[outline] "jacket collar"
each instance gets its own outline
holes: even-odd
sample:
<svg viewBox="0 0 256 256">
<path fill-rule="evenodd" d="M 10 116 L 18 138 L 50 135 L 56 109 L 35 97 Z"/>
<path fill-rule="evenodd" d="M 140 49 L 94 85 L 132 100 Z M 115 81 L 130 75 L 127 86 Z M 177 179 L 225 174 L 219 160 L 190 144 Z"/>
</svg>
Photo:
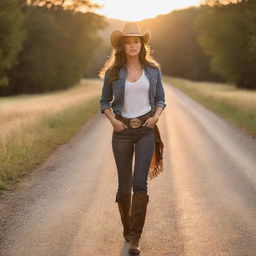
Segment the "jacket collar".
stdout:
<svg viewBox="0 0 256 256">
<path fill-rule="evenodd" d="M 119 75 L 119 79 L 121 80 L 125 80 L 127 75 L 127 70 L 125 66 L 124 66 L 122 67 L 121 67 Z M 145 74 L 150 80 L 151 78 L 151 76 L 149 71 L 150 67 L 149 68 L 146 64 L 144 67 Z"/>
</svg>

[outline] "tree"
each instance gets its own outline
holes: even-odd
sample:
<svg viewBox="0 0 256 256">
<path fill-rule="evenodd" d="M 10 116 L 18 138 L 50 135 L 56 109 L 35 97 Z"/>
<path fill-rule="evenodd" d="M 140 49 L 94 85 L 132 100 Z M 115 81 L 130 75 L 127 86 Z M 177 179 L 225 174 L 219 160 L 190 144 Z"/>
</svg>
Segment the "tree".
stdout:
<svg viewBox="0 0 256 256">
<path fill-rule="evenodd" d="M 205 53 L 197 40 L 198 34 L 197 28 L 194 22 L 201 10 L 193 7 L 182 10 L 174 11 L 166 15 L 161 15 L 153 19 L 150 19 L 141 23 L 145 29 L 149 27 L 152 31 L 153 36 L 151 42 L 154 49 L 156 48 L 155 55 L 161 64 L 162 70 L 164 74 L 195 80 L 202 80 L 219 81 L 220 77 L 212 72 L 209 67 L 210 58 Z"/>
<path fill-rule="evenodd" d="M 10 86 L 0 91 L 1 95 L 6 95 L 22 93 L 33 93 L 44 92 L 63 89 L 72 86 L 78 82 L 89 67 L 96 52 L 101 45 L 101 41 L 97 34 L 97 30 L 104 28 L 105 24 L 102 17 L 93 13 L 88 13 L 84 14 L 79 12 L 65 11 L 61 9 L 56 10 L 49 8 L 34 6 L 28 6 L 26 9 L 26 18 L 24 22 L 24 27 L 27 32 L 27 38 L 19 55 L 19 62 L 17 66 L 11 69 L 9 73 L 10 81 Z"/>
<path fill-rule="evenodd" d="M 44 6 L 48 8 L 57 9 L 62 8 L 60 9 L 74 11 L 76 12 L 83 11 L 91 11 L 95 9 L 100 8 L 102 5 L 94 3 L 90 0 L 24 0 L 26 1 L 28 5 L 39 6 L 43 7 Z"/>
<path fill-rule="evenodd" d="M 25 31 L 22 28 L 24 16 L 19 8 L 17 0 L 0 0 L 0 32 L 1 30 L 0 37 L 0 86 L 8 86 L 9 80 L 7 74 L 8 70 L 14 66 L 17 62 L 17 56 L 22 48 L 22 44 L 25 39 L 26 35 Z"/>
<path fill-rule="evenodd" d="M 239 88 L 256 89 L 256 74 L 255 70 L 256 60 L 256 29 L 255 31 L 256 22 L 255 1 L 242 1 L 244 2 L 233 4 L 212 6 L 214 7 L 205 6 L 204 10 L 198 18 L 197 21 L 198 28 L 200 33 L 199 42 L 207 54 L 211 55 L 211 66 L 212 70 L 223 76 L 227 81 L 235 83 Z"/>
</svg>

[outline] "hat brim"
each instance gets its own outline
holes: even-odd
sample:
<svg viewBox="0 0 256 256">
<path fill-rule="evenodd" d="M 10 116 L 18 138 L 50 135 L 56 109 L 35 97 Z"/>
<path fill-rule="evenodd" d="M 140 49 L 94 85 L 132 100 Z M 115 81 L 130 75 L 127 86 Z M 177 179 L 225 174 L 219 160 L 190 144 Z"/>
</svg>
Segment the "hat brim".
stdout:
<svg viewBox="0 0 256 256">
<path fill-rule="evenodd" d="M 122 31 L 118 30 L 113 31 L 111 34 L 110 40 L 113 47 L 114 48 L 116 48 L 121 37 L 128 36 L 136 36 L 143 37 L 146 44 L 147 43 L 150 41 L 151 37 L 151 33 L 149 29 L 148 28 L 144 34 L 139 34 L 133 33 L 135 34 L 127 33 L 123 33 Z"/>
</svg>

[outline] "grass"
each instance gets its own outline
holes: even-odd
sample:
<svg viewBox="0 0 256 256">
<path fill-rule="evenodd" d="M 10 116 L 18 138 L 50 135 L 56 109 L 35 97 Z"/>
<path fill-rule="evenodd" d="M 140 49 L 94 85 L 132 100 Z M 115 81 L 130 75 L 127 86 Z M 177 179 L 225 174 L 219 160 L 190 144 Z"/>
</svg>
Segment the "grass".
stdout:
<svg viewBox="0 0 256 256">
<path fill-rule="evenodd" d="M 228 121 L 237 126 L 247 134 L 255 138 L 256 136 L 256 91 L 251 91 L 237 88 L 233 85 L 229 84 L 206 82 L 197 82 L 184 79 L 168 77 L 167 75 L 163 77 L 164 82 L 169 83 L 182 91 L 198 102 Z"/>
<path fill-rule="evenodd" d="M 98 102 L 101 89 L 100 80 L 96 79 L 86 79 L 76 86 L 67 90 L 43 94 L 33 95 L 23 95 L 11 97 L 0 97 L 0 195 L 3 190 L 11 190 L 13 185 L 22 179 L 23 176 L 30 172 L 39 165 L 60 145 L 66 143 L 74 136 L 81 126 L 99 110 L 99 104 Z M 195 82 L 183 79 L 167 77 L 163 76 L 164 81 L 171 84 L 184 92 L 192 98 L 206 107 L 239 127 L 252 136 L 256 138 L 256 92 L 238 89 L 231 85 L 217 83 L 201 82 Z"/>
<path fill-rule="evenodd" d="M 31 171 L 50 155 L 49 154 L 53 151 L 60 145 L 68 142 L 85 122 L 96 113 L 99 111 L 99 100 L 100 84 L 100 80 L 83 81 L 78 85 L 68 90 L 38 95 L 26 95 L 4 98 L 0 98 L 0 156 L 0 195 L 2 190 L 10 190 L 14 184 L 21 180 L 22 177 Z"/>
</svg>

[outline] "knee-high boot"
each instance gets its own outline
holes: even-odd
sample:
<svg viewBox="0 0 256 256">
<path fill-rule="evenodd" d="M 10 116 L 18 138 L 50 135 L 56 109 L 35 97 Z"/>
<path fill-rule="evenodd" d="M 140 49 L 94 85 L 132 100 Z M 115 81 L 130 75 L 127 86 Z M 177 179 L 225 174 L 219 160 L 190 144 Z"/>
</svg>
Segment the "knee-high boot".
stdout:
<svg viewBox="0 0 256 256">
<path fill-rule="evenodd" d="M 121 221 L 123 225 L 123 235 L 126 241 L 129 242 L 130 240 L 130 224 L 131 218 L 130 220 L 131 197 L 131 193 L 123 196 L 119 196 L 117 192 L 116 199 L 117 204 L 118 202 L 118 207 L 121 219 Z"/>
<path fill-rule="evenodd" d="M 139 255 L 140 253 L 139 240 L 140 240 L 144 225 L 146 216 L 147 206 L 147 205 L 149 201 L 149 197 L 146 193 L 134 192 L 132 197 L 131 214 L 131 219 L 130 240 L 130 244 L 129 253 L 135 255 Z"/>
</svg>

